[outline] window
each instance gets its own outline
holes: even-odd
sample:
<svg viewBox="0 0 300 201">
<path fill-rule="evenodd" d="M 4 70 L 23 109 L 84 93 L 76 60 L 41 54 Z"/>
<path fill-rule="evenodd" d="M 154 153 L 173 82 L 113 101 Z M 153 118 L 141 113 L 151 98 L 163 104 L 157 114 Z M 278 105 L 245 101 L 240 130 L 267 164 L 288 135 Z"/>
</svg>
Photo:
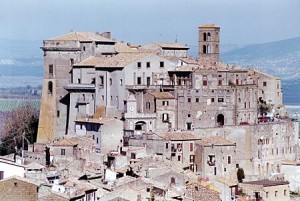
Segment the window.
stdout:
<svg viewBox="0 0 300 201">
<path fill-rule="evenodd" d="M 83 51 L 87 50 L 86 49 L 85 45 L 84 47 L 83 45 Z"/>
<path fill-rule="evenodd" d="M 169 120 L 169 114 L 167 113 L 163 113 L 162 116 L 162 122 L 168 122 Z"/>
<path fill-rule="evenodd" d="M 222 80 L 218 80 L 218 85 L 221 86 L 222 84 Z"/>
<path fill-rule="evenodd" d="M 99 78 L 99 85 L 102 86 L 104 85 L 104 78 L 105 77 L 101 76 Z"/>
<path fill-rule="evenodd" d="M 146 62 L 146 67 L 149 68 L 150 68 L 150 62 Z"/>
<path fill-rule="evenodd" d="M 263 86 L 267 86 L 267 82 L 263 82 Z"/>
<path fill-rule="evenodd" d="M 81 79 L 79 77 L 77 80 L 78 85 L 79 84 L 81 83 Z"/>
<path fill-rule="evenodd" d="M 211 102 L 214 102 L 214 98 L 211 98 Z"/>
<path fill-rule="evenodd" d="M 147 102 L 146 105 L 146 109 L 150 109 L 151 105 L 150 102 Z"/>
<path fill-rule="evenodd" d="M 175 178 L 173 177 L 171 177 L 171 184 L 175 184 L 176 182 Z"/>
<path fill-rule="evenodd" d="M 141 77 L 137 77 L 137 85 L 141 85 L 142 84 Z"/>
<path fill-rule="evenodd" d="M 99 142 L 99 138 L 97 137 L 96 142 L 98 145 Z"/>
<path fill-rule="evenodd" d="M 191 102 L 191 98 L 188 98 L 188 102 Z"/>
<path fill-rule="evenodd" d="M 123 84 L 123 80 L 121 78 L 120 80 L 120 86 L 124 85 Z"/>
<path fill-rule="evenodd" d="M 163 106 L 168 106 L 169 105 L 169 101 L 162 101 Z"/>
<path fill-rule="evenodd" d="M 53 85 L 52 81 L 49 81 L 48 84 L 48 94 L 51 94 L 52 96 L 53 90 Z"/>
<path fill-rule="evenodd" d="M 230 164 L 231 164 L 231 156 L 227 156 L 227 163 Z"/>
<path fill-rule="evenodd" d="M 194 163 L 194 155 L 190 155 L 190 163 Z"/>
<path fill-rule="evenodd" d="M 72 57 L 70 60 L 70 64 L 73 65 L 74 63 L 74 59 Z"/>
<path fill-rule="evenodd" d="M 214 175 L 217 175 L 217 167 L 214 167 Z"/>
<path fill-rule="evenodd" d="M 239 85 L 239 79 L 236 79 L 236 85 Z"/>
<path fill-rule="evenodd" d="M 207 86 L 207 80 L 203 80 L 203 86 Z"/>
<path fill-rule="evenodd" d="M 160 67 L 164 67 L 164 62 L 161 61 L 160 63 Z"/>
<path fill-rule="evenodd" d="M 275 197 L 279 196 L 278 195 L 278 191 L 275 191 Z"/>
<path fill-rule="evenodd" d="M 168 149 L 168 143 L 166 143 L 166 149 Z"/>
<path fill-rule="evenodd" d="M 151 82 L 151 78 L 149 77 L 145 78 L 147 79 L 147 86 L 150 86 Z"/>
<path fill-rule="evenodd" d="M 110 78 L 110 85 L 112 85 L 112 78 Z"/>
<path fill-rule="evenodd" d="M 61 155 L 65 155 L 65 149 L 61 149 Z"/>
<path fill-rule="evenodd" d="M 60 111 L 58 109 L 57 111 L 57 117 L 61 116 L 60 115 Z"/>
<path fill-rule="evenodd" d="M 284 196 L 287 196 L 287 190 L 284 190 Z"/>
<path fill-rule="evenodd" d="M 0 171 L 0 180 L 4 179 L 4 171 Z"/>
<path fill-rule="evenodd" d="M 194 147 L 193 143 L 190 143 L 190 151 L 192 152 Z"/>
<path fill-rule="evenodd" d="M 224 98 L 218 98 L 218 102 L 224 102 Z"/>
<path fill-rule="evenodd" d="M 268 198 L 269 194 L 269 192 L 266 192 L 266 198 Z"/>
<path fill-rule="evenodd" d="M 141 62 L 137 62 L 137 67 L 140 68 L 141 68 Z"/>
<path fill-rule="evenodd" d="M 196 102 L 199 102 L 199 98 L 196 98 Z"/>
<path fill-rule="evenodd" d="M 192 123 L 187 123 L 187 130 L 192 130 Z"/>
<path fill-rule="evenodd" d="M 178 155 L 178 161 L 181 161 L 181 157 L 182 156 Z"/>
<path fill-rule="evenodd" d="M 49 76 L 53 76 L 53 64 L 50 64 L 49 67 Z"/>
<path fill-rule="evenodd" d="M 191 114 L 186 115 L 189 117 L 191 117 Z"/>
</svg>

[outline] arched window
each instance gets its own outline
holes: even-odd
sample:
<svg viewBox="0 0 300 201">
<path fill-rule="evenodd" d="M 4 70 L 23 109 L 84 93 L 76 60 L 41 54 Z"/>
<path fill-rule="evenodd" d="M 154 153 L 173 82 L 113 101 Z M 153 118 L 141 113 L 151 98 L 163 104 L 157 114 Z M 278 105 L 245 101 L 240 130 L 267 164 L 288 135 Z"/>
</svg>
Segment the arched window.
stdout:
<svg viewBox="0 0 300 201">
<path fill-rule="evenodd" d="M 48 94 L 51 94 L 52 96 L 53 90 L 53 85 L 52 81 L 49 81 L 48 84 Z"/>
<path fill-rule="evenodd" d="M 207 40 L 207 36 L 206 33 L 203 33 L 203 40 L 206 41 Z"/>
<path fill-rule="evenodd" d="M 224 124 L 224 115 L 223 114 L 219 114 L 217 117 L 217 123 L 219 126 L 223 126 Z"/>
<path fill-rule="evenodd" d="M 211 53 L 211 46 L 209 44 L 207 47 L 207 53 Z"/>
<path fill-rule="evenodd" d="M 206 54 L 207 52 L 206 45 L 203 45 L 203 53 Z"/>
<path fill-rule="evenodd" d="M 211 35 L 209 31 L 207 34 L 207 41 L 210 41 L 211 39 Z"/>
<path fill-rule="evenodd" d="M 175 178 L 173 177 L 171 177 L 171 184 L 175 184 L 176 182 Z"/>
</svg>

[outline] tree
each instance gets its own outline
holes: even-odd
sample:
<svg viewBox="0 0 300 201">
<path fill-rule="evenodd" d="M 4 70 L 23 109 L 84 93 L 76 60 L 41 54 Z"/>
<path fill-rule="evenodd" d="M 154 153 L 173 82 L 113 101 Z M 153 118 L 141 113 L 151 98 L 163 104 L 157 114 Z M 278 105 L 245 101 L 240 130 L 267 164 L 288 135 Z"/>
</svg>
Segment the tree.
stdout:
<svg viewBox="0 0 300 201">
<path fill-rule="evenodd" d="M 2 127 L 0 139 L 0 155 L 14 153 L 15 151 L 15 146 L 19 149 L 23 147 L 23 148 L 27 148 L 29 143 L 34 143 L 36 140 L 38 124 L 38 110 L 31 105 L 27 104 L 14 110 L 7 112 L 3 115 L 2 122 Z"/>
<path fill-rule="evenodd" d="M 246 177 L 245 176 L 243 168 L 238 168 L 237 174 L 237 178 L 239 182 L 240 183 L 244 181 L 242 180 Z"/>
</svg>

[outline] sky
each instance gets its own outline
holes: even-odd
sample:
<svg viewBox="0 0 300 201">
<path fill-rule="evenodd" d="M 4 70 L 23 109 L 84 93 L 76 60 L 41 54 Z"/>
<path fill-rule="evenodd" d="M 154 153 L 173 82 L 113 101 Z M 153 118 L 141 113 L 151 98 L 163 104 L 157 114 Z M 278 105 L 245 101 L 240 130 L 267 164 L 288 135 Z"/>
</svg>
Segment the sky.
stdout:
<svg viewBox="0 0 300 201">
<path fill-rule="evenodd" d="M 40 40 L 47 39 L 73 31 L 78 31 L 99 32 L 110 31 L 113 38 L 127 42 L 142 44 L 158 41 L 174 42 L 177 37 L 179 43 L 191 45 L 197 45 L 198 26 L 209 23 L 213 23 L 221 26 L 221 44 L 248 44 L 270 42 L 300 36 L 300 0 L 105 0 L 0 0 L 0 38 L 30 40 Z"/>
</svg>

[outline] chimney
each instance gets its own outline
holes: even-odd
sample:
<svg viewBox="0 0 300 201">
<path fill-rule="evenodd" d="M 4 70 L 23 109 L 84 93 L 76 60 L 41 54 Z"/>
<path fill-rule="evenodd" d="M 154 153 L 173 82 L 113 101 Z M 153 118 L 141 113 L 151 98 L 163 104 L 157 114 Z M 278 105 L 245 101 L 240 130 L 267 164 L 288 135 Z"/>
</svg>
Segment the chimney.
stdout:
<svg viewBox="0 0 300 201">
<path fill-rule="evenodd" d="M 106 38 L 111 39 L 111 32 L 104 32 L 99 35 L 102 36 Z"/>
</svg>

